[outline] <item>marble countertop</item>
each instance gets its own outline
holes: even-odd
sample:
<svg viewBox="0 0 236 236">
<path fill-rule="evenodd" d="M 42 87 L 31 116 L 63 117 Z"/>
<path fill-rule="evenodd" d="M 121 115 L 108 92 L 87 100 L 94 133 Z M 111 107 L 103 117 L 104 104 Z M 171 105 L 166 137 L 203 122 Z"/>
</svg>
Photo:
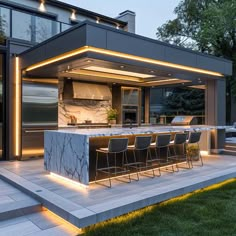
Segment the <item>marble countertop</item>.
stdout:
<svg viewBox="0 0 236 236">
<path fill-rule="evenodd" d="M 68 134 L 85 135 L 89 137 L 111 136 L 127 135 L 144 134 L 149 134 L 165 132 L 188 131 L 201 131 L 215 129 L 222 129 L 229 128 L 229 126 L 215 126 L 199 125 L 196 125 L 192 126 L 151 126 L 147 127 L 147 126 L 143 127 L 125 128 L 117 127 L 109 128 L 87 129 L 80 129 L 76 128 L 72 129 L 50 130 L 44 132 L 51 132 Z"/>
</svg>

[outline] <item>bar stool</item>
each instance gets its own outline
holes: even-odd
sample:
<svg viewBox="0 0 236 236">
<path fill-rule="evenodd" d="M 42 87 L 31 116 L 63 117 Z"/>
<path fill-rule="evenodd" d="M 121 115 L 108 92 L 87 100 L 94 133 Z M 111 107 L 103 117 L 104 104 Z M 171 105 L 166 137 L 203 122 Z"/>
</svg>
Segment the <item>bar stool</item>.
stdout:
<svg viewBox="0 0 236 236">
<path fill-rule="evenodd" d="M 111 188 L 111 176 L 117 176 L 117 174 L 128 174 L 129 180 L 131 183 L 130 172 L 125 166 L 124 168 L 124 162 L 127 161 L 127 156 L 128 138 L 112 138 L 109 140 L 108 147 L 106 148 L 102 148 L 96 149 L 97 154 L 96 157 L 96 163 L 95 178 L 95 182 L 97 182 L 97 177 L 99 172 L 103 173 L 108 174 L 109 182 L 109 186 L 107 187 Z M 102 153 L 106 155 L 106 166 L 104 167 L 98 168 L 98 163 L 99 153 Z M 121 154 L 122 158 L 121 162 L 123 162 L 119 165 L 117 165 L 117 154 Z M 114 158 L 114 165 L 110 165 L 110 163 L 111 153 Z"/>
<path fill-rule="evenodd" d="M 156 136 L 156 140 L 154 144 L 153 142 L 150 147 L 152 150 L 152 147 L 155 151 L 155 158 L 150 157 L 152 158 L 148 161 L 154 168 L 155 165 L 159 167 L 159 173 L 161 176 L 160 167 L 167 165 L 171 165 L 172 169 L 171 172 L 174 172 L 174 167 L 173 162 L 174 161 L 169 159 L 170 153 L 169 147 L 171 136 L 170 134 L 160 134 Z M 164 150 L 162 149 L 166 149 L 166 154 L 165 158 L 161 158 L 161 150 Z M 167 168 L 166 169 L 167 171 Z"/>
<path fill-rule="evenodd" d="M 188 134 L 186 133 L 176 133 L 173 141 L 170 142 L 170 147 L 173 147 L 174 155 L 169 157 L 169 159 L 171 159 L 175 162 L 177 171 L 179 171 L 178 163 L 181 162 L 187 162 L 185 163 L 189 166 L 187 167 L 188 169 L 192 168 L 189 162 L 188 158 L 186 154 L 186 143 Z M 177 155 L 177 148 L 182 149 L 182 153 L 178 153 Z M 182 168 L 184 168 L 183 166 Z"/>
<path fill-rule="evenodd" d="M 135 180 L 139 180 L 139 174 L 143 169 L 147 169 L 147 163 L 149 152 L 149 148 L 151 143 L 152 137 L 153 136 L 136 136 L 135 138 L 134 145 L 130 145 L 128 146 L 128 150 L 131 150 L 133 153 L 133 161 L 131 162 L 127 161 L 127 164 L 123 165 L 126 166 L 127 168 L 136 169 L 137 179 Z M 146 152 L 144 158 L 143 162 L 140 157 L 140 156 L 142 152 Z M 140 154 L 139 155 L 139 160 L 137 160 L 136 153 Z"/>
<path fill-rule="evenodd" d="M 186 142 L 187 148 L 189 145 L 196 144 L 198 147 L 198 153 L 199 159 L 201 163 L 200 167 L 201 166 L 203 166 L 203 162 L 202 157 L 200 151 L 199 143 L 201 136 L 201 132 L 191 132 L 189 136 L 189 138 Z M 191 163 L 192 167 L 193 165 L 192 155 L 189 155 L 188 158 L 190 159 Z"/>
</svg>

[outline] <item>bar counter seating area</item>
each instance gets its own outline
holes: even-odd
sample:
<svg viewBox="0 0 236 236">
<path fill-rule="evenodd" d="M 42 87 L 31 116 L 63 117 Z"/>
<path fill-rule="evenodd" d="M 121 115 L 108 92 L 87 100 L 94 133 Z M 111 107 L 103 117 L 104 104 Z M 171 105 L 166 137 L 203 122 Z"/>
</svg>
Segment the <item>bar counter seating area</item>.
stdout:
<svg viewBox="0 0 236 236">
<path fill-rule="evenodd" d="M 150 127 L 137 127 L 135 128 L 114 128 L 82 130 L 70 130 L 46 131 L 45 136 L 45 169 L 50 172 L 78 181 L 82 184 L 87 185 L 94 182 L 111 187 L 111 179 L 115 177 L 121 181 L 130 182 L 133 180 L 139 180 L 139 175 L 143 175 L 152 178 L 161 175 L 161 171 L 175 172 L 182 168 L 186 168 L 191 169 L 195 161 L 198 166 L 203 166 L 200 147 L 201 145 L 202 150 L 206 149 L 205 140 L 209 139 L 209 132 L 212 130 L 208 127 L 189 128 L 177 127 Z"/>
</svg>

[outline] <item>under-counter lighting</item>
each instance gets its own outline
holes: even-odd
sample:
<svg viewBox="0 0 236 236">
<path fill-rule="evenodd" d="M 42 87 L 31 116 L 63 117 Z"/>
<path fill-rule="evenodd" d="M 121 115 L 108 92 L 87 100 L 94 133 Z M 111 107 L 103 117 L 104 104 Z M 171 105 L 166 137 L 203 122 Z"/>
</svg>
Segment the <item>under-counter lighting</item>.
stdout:
<svg viewBox="0 0 236 236">
<path fill-rule="evenodd" d="M 22 153 L 23 157 L 25 155 L 43 155 L 44 151 L 44 149 L 42 148 L 38 148 L 40 149 L 26 149 L 24 150 L 23 148 Z"/>
<path fill-rule="evenodd" d="M 140 78 L 152 78 L 156 76 L 154 76 L 149 74 L 145 74 L 141 73 L 127 71 L 114 69 L 107 68 L 96 66 L 87 66 L 89 67 L 84 67 L 83 70 L 96 71 L 100 72 L 104 72 L 113 74 L 122 75 L 130 76 Z M 123 69 L 126 67 L 124 66 L 120 66 L 121 69 Z"/>
<path fill-rule="evenodd" d="M 46 12 L 45 1 L 43 0 L 40 2 L 39 9 L 38 7 L 39 11 L 44 12 Z"/>
<path fill-rule="evenodd" d="M 64 182 L 65 183 L 69 183 L 75 185 L 84 189 L 88 188 L 88 185 L 85 185 L 73 180 L 62 176 L 54 173 L 52 172 L 50 172 L 50 174 L 53 178 L 54 177 L 58 180 L 60 180 Z"/>
<path fill-rule="evenodd" d="M 98 48 L 90 46 L 85 46 L 80 48 L 60 55 L 32 65 L 27 68 L 26 67 L 26 71 L 30 71 L 41 67 L 53 63 L 78 55 L 79 55 L 86 52 L 94 52 L 100 54 L 116 57 L 125 59 L 132 60 L 144 63 L 148 63 L 161 66 L 178 69 L 192 72 L 210 75 L 212 76 L 223 77 L 224 75 L 220 73 L 202 69 L 197 68 L 188 66 L 184 66 L 179 64 L 176 64 L 158 60 L 133 55 L 120 52 L 113 51 L 105 49 Z"/>
</svg>

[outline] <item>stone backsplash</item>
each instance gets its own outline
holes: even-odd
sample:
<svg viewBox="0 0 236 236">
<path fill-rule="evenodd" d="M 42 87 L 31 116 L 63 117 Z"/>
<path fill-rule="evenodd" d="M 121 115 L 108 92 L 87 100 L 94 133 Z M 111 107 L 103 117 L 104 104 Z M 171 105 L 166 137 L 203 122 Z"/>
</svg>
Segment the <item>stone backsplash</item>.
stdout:
<svg viewBox="0 0 236 236">
<path fill-rule="evenodd" d="M 58 113 L 58 123 L 59 127 L 62 126 L 66 125 L 71 122 L 70 121 L 70 116 L 74 115 L 77 119 L 77 123 L 85 123 L 85 120 L 91 120 L 93 124 L 94 123 L 107 123 L 107 112 L 106 112 L 111 106 L 111 101 L 106 101 L 84 100 L 66 100 L 64 101 L 59 101 Z"/>
</svg>

